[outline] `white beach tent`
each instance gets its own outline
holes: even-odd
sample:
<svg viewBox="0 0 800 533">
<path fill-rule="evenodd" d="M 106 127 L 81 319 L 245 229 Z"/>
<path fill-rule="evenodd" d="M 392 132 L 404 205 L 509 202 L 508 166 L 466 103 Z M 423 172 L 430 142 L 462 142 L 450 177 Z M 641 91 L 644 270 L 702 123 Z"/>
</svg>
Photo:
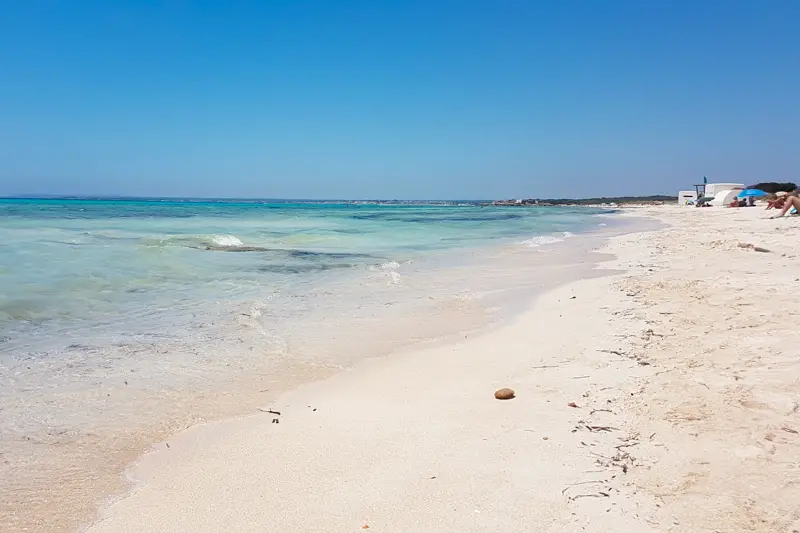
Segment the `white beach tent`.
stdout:
<svg viewBox="0 0 800 533">
<path fill-rule="evenodd" d="M 716 207 L 723 207 L 728 205 L 735 199 L 742 189 L 734 189 L 732 190 L 724 190 L 717 192 L 710 204 Z"/>
<path fill-rule="evenodd" d="M 715 197 L 720 192 L 729 190 L 740 189 L 745 189 L 745 185 L 740 183 L 710 183 L 705 185 L 704 193 L 706 196 Z"/>
</svg>

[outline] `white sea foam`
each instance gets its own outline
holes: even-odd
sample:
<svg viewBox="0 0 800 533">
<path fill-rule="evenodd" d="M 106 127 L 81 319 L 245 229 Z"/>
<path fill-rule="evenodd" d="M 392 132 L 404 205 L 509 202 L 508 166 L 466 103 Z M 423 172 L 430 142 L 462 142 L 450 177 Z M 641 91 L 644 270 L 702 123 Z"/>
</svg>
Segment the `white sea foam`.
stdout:
<svg viewBox="0 0 800 533">
<path fill-rule="evenodd" d="M 367 270 L 375 273 L 374 276 L 379 279 L 388 277 L 387 286 L 401 286 L 401 275 L 396 271 L 401 267 L 400 263 L 394 260 L 389 260 L 382 263 L 367 266 Z M 411 262 L 409 261 L 403 264 L 407 264 Z"/>
<path fill-rule="evenodd" d="M 367 266 L 367 270 L 376 272 L 385 273 L 390 273 L 399 269 L 401 265 L 397 261 L 393 260 L 389 260 L 380 264 L 375 264 Z"/>
<path fill-rule="evenodd" d="M 400 267 L 400 263 L 394 260 L 390 260 L 377 265 L 369 266 L 368 269 L 376 272 L 379 277 L 388 277 L 387 286 L 399 286 L 401 283 L 401 276 L 397 271 Z"/>
<path fill-rule="evenodd" d="M 542 235 L 533 237 L 525 240 L 520 243 L 532 248 L 538 247 L 544 245 L 562 242 L 567 238 L 575 236 L 570 232 L 566 231 L 558 235 Z"/>
<path fill-rule="evenodd" d="M 551 244 L 563 241 L 563 239 L 554 236 L 546 235 L 536 236 L 525 240 L 520 243 L 525 245 L 529 247 L 537 247 L 548 244 Z"/>
<path fill-rule="evenodd" d="M 232 235 L 215 235 L 212 240 L 213 244 L 218 246 L 229 247 L 233 247 L 242 246 L 243 242 L 238 238 Z"/>
</svg>

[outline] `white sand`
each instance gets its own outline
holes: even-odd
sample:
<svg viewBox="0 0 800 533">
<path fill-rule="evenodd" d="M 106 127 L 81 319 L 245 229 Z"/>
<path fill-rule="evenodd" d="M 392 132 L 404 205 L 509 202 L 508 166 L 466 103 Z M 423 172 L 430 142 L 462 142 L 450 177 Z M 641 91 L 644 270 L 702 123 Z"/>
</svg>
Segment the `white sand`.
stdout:
<svg viewBox="0 0 800 533">
<path fill-rule="evenodd" d="M 186 431 L 144 458 L 133 474 L 145 482 L 131 495 L 110 506 L 89 532 L 356 532 L 365 527 L 382 532 L 534 531 L 539 532 L 791 532 L 800 528 L 800 348 L 797 331 L 800 278 L 800 220 L 761 221 L 763 210 L 664 208 L 637 211 L 675 224 L 665 231 L 616 237 L 606 249 L 619 257 L 603 267 L 627 269 L 625 274 L 573 283 L 545 295 L 513 323 L 474 338 L 370 361 L 325 381 L 303 386 L 269 404 L 282 415 L 263 414 Z M 492 395 L 500 386 L 516 389 L 517 399 L 498 402 Z M 761 253 L 736 246 L 746 242 L 787 253 Z"/>
</svg>

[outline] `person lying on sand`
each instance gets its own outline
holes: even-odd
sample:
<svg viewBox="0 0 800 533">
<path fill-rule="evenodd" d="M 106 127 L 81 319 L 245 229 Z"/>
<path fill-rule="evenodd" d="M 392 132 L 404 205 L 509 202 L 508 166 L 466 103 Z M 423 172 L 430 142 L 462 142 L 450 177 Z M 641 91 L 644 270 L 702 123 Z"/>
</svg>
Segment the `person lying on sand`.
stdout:
<svg viewBox="0 0 800 533">
<path fill-rule="evenodd" d="M 749 204 L 749 199 L 746 199 L 734 198 L 731 202 L 727 207 L 732 208 L 747 207 Z"/>
</svg>

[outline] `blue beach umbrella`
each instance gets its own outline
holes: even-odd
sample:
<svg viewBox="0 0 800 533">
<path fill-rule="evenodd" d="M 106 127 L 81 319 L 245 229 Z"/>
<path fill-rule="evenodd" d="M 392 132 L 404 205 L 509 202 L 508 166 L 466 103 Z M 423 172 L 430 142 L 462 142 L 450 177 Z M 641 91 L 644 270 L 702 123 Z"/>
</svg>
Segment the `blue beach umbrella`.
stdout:
<svg viewBox="0 0 800 533">
<path fill-rule="evenodd" d="M 745 189 L 738 194 L 738 198 L 755 197 L 759 197 L 766 196 L 769 194 L 761 190 L 755 189 Z"/>
</svg>

